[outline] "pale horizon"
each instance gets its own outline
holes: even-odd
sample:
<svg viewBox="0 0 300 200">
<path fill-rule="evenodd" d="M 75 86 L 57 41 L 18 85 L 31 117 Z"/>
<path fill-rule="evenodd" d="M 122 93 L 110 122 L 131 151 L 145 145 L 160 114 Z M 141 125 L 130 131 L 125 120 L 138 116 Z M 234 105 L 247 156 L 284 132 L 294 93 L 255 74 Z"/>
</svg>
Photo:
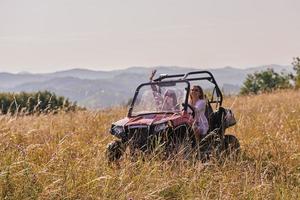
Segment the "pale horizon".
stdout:
<svg viewBox="0 0 300 200">
<path fill-rule="evenodd" d="M 17 72 L 44 73 L 66 70 L 76 68 L 107 71 L 127 68 L 135 66 L 143 67 L 162 66 L 197 67 L 203 69 L 219 68 L 229 66 L 236 68 L 245 68 L 270 65 L 270 64 L 291 65 L 293 57 L 300 56 L 300 43 L 298 42 L 300 33 L 300 1 L 294 0 L 247 0 L 243 1 L 231 0 L 225 1 L 209 0 L 189 0 L 185 1 L 173 0 L 155 0 L 151 1 L 137 0 L 120 1 L 116 0 L 107 1 L 97 0 L 47 0 L 43 1 L 33 0 L 22 1 L 12 0 L 0 0 L 0 72 L 19 73 Z"/>
<path fill-rule="evenodd" d="M 50 69 L 46 71 L 43 68 L 42 71 L 36 70 L 38 71 L 30 71 L 26 70 L 16 71 L 10 71 L 0 70 L 0 73 L 22 74 L 26 73 L 33 74 L 43 74 L 59 72 L 63 71 L 74 70 L 82 70 L 99 71 L 103 71 L 107 72 L 117 70 L 124 70 L 135 67 L 150 68 L 169 67 L 189 68 L 204 70 L 221 69 L 224 68 L 229 67 L 237 69 L 247 69 L 272 66 L 276 65 L 284 67 L 290 66 L 289 67 L 293 66 L 291 64 L 287 65 L 281 64 L 273 64 L 275 63 L 271 64 L 261 65 L 244 67 L 228 66 L 207 67 L 195 66 L 161 66 L 163 65 L 157 66 L 132 66 L 120 68 L 117 67 L 112 69 L 110 68 L 92 68 L 84 67 L 86 68 L 81 67 L 77 67 L 71 68 L 73 67 L 65 68 L 60 68 L 57 70 L 52 70 Z M 2 69 L 1 66 L 0 69 Z"/>
</svg>

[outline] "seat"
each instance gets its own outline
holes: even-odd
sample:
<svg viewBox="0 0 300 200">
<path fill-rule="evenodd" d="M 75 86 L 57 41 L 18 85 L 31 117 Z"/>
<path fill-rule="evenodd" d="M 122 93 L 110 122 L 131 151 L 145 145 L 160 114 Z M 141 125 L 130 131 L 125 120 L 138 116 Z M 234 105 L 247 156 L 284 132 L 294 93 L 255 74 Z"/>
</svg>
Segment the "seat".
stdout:
<svg viewBox="0 0 300 200">
<path fill-rule="evenodd" d="M 220 107 L 217 111 L 213 112 L 210 114 L 208 119 L 209 125 L 209 132 L 213 131 L 217 129 L 219 130 L 216 132 L 220 133 L 221 130 L 222 132 L 222 123 L 225 112 L 225 109 L 222 107 Z"/>
</svg>

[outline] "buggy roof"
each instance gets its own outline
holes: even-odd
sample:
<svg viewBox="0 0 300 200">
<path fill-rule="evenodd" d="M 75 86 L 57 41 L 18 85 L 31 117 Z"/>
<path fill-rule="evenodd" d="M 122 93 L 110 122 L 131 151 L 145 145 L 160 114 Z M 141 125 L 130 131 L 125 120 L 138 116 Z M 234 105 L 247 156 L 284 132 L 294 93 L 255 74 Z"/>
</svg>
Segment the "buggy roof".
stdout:
<svg viewBox="0 0 300 200">
<path fill-rule="evenodd" d="M 158 78 L 154 79 L 154 82 L 158 82 L 168 80 L 175 80 L 173 81 L 180 80 L 193 81 L 206 80 L 213 84 L 215 86 L 213 92 L 214 93 L 215 92 L 218 99 L 214 100 L 210 100 L 210 103 L 216 103 L 220 105 L 222 105 L 223 97 L 222 93 L 212 73 L 208 71 L 192 71 L 185 74 L 174 74 L 170 75 L 164 74 L 159 76 Z"/>
</svg>

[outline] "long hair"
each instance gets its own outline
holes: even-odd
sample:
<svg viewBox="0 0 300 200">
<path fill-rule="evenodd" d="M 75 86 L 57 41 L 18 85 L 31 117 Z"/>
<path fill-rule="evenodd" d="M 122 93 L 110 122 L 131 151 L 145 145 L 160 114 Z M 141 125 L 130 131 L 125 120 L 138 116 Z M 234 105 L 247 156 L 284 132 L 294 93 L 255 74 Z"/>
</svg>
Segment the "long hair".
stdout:
<svg viewBox="0 0 300 200">
<path fill-rule="evenodd" d="M 173 99 L 173 102 L 175 106 L 177 103 L 177 99 L 176 94 L 174 90 L 169 89 L 165 91 L 167 92 L 164 93 L 164 97 L 168 96 L 169 97 Z"/>
<path fill-rule="evenodd" d="M 199 89 L 199 99 L 204 99 L 204 93 L 202 88 L 198 85 L 197 85 L 193 87 L 197 87 L 195 88 Z"/>
<path fill-rule="evenodd" d="M 178 110 L 179 108 L 177 101 L 177 99 L 175 91 L 171 89 L 167 89 L 169 90 L 166 90 L 164 94 L 164 98 L 167 97 L 169 97 L 173 99 L 173 105 L 171 106 L 174 106 L 173 109 Z"/>
</svg>

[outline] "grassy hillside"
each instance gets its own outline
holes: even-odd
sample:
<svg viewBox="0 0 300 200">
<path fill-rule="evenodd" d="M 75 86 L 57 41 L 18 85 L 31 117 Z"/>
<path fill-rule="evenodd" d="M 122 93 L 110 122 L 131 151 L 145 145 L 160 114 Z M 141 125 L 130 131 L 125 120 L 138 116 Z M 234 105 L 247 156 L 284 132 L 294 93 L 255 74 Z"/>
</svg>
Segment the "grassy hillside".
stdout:
<svg viewBox="0 0 300 200">
<path fill-rule="evenodd" d="M 83 112 L 65 114 L 18 117 L 0 116 L 0 199 L 130 199 L 273 199 L 300 199 L 300 92 L 290 91 L 284 91 L 275 93 L 249 97 L 228 98 L 225 102 L 226 107 L 232 107 L 238 120 L 238 125 L 226 131 L 232 133 L 240 139 L 242 154 L 237 162 L 228 161 L 222 164 L 212 161 L 204 165 L 200 162 L 194 163 L 182 160 L 165 161 L 157 160 L 131 162 L 129 159 L 124 159 L 119 166 L 107 166 L 104 153 L 106 145 L 112 138 L 108 133 L 111 122 L 123 117 L 127 114 L 125 109 L 116 109 L 103 112 Z"/>
</svg>

